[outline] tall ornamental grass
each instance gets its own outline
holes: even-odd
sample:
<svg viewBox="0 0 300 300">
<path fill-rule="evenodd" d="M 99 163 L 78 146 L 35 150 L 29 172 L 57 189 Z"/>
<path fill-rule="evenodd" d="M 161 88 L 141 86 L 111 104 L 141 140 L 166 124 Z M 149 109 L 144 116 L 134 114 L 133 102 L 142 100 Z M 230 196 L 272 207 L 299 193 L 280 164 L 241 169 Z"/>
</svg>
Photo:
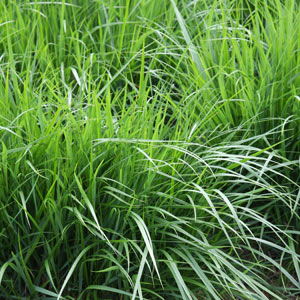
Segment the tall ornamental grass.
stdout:
<svg viewBox="0 0 300 300">
<path fill-rule="evenodd" d="M 179 0 L 84 0 L 56 1 L 2 0 L 0 7 L 0 299 L 102 299 L 267 300 L 271 299 L 294 300 L 300 297 L 300 224 L 299 217 L 300 187 L 300 137 L 299 133 L 300 103 L 300 11 L 298 2 L 291 0 L 195 1 Z"/>
</svg>

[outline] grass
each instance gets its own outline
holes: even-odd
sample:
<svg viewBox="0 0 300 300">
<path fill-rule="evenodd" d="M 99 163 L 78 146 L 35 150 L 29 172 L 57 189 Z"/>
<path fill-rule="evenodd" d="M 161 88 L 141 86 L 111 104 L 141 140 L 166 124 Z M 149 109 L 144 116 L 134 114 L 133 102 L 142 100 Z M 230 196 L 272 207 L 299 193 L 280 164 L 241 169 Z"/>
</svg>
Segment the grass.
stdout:
<svg viewBox="0 0 300 300">
<path fill-rule="evenodd" d="M 0 299 L 170 299 L 241 300 L 296 299 L 300 297 L 299 155 L 300 151 L 299 117 L 300 58 L 299 54 L 300 30 L 299 3 L 292 0 L 191 1 L 161 0 L 30 1 L 4 0 L 0 5 Z"/>
</svg>

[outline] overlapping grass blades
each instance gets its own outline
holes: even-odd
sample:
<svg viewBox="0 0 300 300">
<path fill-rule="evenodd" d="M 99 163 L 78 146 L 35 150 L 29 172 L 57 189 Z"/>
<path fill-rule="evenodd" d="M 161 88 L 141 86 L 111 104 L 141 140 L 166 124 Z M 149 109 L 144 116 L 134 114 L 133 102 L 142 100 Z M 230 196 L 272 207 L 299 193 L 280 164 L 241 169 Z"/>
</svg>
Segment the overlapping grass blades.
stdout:
<svg viewBox="0 0 300 300">
<path fill-rule="evenodd" d="M 300 273 L 299 268 L 299 98 L 299 5 L 293 1 L 158 1 L 91 1 L 4 1 L 0 3 L 0 288 L 0 298 L 7 299 L 263 299 L 295 299 L 299 294 Z"/>
</svg>

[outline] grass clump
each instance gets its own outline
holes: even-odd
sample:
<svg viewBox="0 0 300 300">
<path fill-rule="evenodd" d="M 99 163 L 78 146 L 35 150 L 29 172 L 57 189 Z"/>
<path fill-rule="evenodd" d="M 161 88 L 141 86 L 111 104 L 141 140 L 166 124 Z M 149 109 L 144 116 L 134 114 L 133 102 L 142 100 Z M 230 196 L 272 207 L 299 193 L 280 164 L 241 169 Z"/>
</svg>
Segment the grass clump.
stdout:
<svg viewBox="0 0 300 300">
<path fill-rule="evenodd" d="M 299 74 L 298 49 L 300 26 L 298 2 L 292 1 L 159 1 L 159 5 L 153 1 L 79 1 L 4 1 L 0 3 L 0 140 L 0 298 L 7 299 L 256 299 L 296 299 L 299 295 L 300 282 L 299 253 Z"/>
</svg>

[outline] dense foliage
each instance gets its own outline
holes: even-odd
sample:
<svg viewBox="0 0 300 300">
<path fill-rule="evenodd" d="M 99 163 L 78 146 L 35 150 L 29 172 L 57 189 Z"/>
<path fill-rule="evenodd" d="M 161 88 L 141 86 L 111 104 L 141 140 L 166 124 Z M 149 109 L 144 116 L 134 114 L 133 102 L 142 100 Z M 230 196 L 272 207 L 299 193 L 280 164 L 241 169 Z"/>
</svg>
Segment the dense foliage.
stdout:
<svg viewBox="0 0 300 300">
<path fill-rule="evenodd" d="M 298 2 L 293 0 L 206 0 L 79 0 L 59 1 L 1 0 L 0 8 L 0 299 L 193 299 L 240 300 L 297 299 L 300 295 L 300 226 L 299 213 L 300 191 L 300 121 L 300 10 Z"/>
</svg>

